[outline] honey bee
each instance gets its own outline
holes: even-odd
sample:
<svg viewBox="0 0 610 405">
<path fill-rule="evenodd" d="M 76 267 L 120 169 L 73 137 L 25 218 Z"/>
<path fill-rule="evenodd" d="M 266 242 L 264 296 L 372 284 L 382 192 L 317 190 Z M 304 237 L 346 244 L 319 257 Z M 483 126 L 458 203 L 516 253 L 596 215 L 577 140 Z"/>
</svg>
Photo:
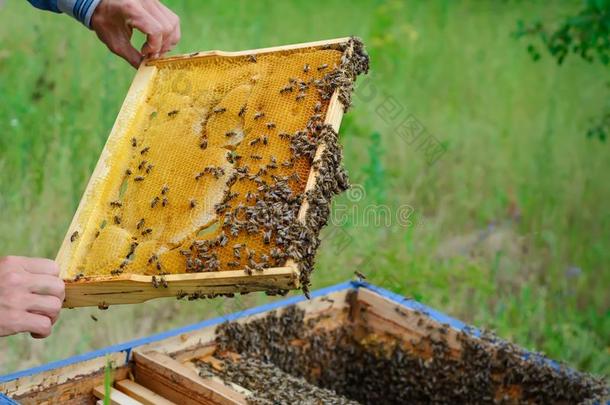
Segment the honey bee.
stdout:
<svg viewBox="0 0 610 405">
<path fill-rule="evenodd" d="M 245 113 L 247 109 L 247 106 L 245 105 L 243 106 L 242 106 L 238 113 L 239 118 L 240 117 L 244 117 L 243 116 Z"/>
<path fill-rule="evenodd" d="M 156 196 L 152 199 L 151 204 L 151 208 L 155 208 L 155 207 L 158 203 L 160 199 L 158 196 Z"/>
<path fill-rule="evenodd" d="M 169 287 L 168 283 L 164 277 L 162 275 L 160 278 L 160 281 L 162 285 L 164 288 L 168 288 Z"/>
<path fill-rule="evenodd" d="M 217 114 L 223 113 L 227 110 L 226 109 L 225 107 L 215 107 L 213 110 L 214 113 Z"/>
<path fill-rule="evenodd" d="M 81 272 L 81 273 L 76 274 L 73 280 L 74 282 L 75 280 L 75 282 L 80 280 L 80 279 L 84 278 L 84 273 Z"/>
<path fill-rule="evenodd" d="M 184 298 L 188 295 L 188 293 L 182 290 L 179 290 L 177 293 L 176 297 L 179 301 L 180 300 Z"/>
<path fill-rule="evenodd" d="M 123 270 L 119 268 L 119 269 L 112 270 L 110 273 L 112 274 L 110 275 L 116 276 L 120 275 L 123 271 Z"/>
<path fill-rule="evenodd" d="M 291 134 L 283 132 L 279 134 L 279 137 L 282 139 L 291 139 Z"/>
<path fill-rule="evenodd" d="M 292 92 L 293 90 L 293 86 L 289 85 L 286 86 L 280 89 L 280 94 L 283 94 L 288 92 Z"/>
<path fill-rule="evenodd" d="M 125 171 L 126 176 L 130 176 L 132 174 L 132 170 L 128 168 L 127 170 L 126 168 L 126 173 Z"/>
<path fill-rule="evenodd" d="M 104 301 L 102 301 L 102 302 L 98 304 L 98 309 L 103 310 L 107 310 L 109 307 L 109 305 Z"/>
<path fill-rule="evenodd" d="M 144 168 L 147 163 L 147 160 L 144 160 L 138 165 L 138 169 L 141 170 Z"/>
<path fill-rule="evenodd" d="M 230 268 L 231 267 L 235 268 L 239 267 L 240 263 L 236 261 L 231 261 L 227 262 L 227 264 Z"/>
<path fill-rule="evenodd" d="M 165 207 L 168 205 L 168 200 L 165 196 L 162 200 L 162 206 Z"/>
<path fill-rule="evenodd" d="M 255 120 L 257 120 L 265 116 L 265 113 L 260 111 L 256 113 L 253 118 Z"/>
<path fill-rule="evenodd" d="M 268 139 L 267 135 L 265 135 L 262 137 L 262 141 L 264 145 L 268 145 Z"/>
<path fill-rule="evenodd" d="M 149 150 L 150 148 L 151 147 L 147 146 L 145 147 L 140 151 L 141 155 L 143 155 L 147 153 Z"/>
<path fill-rule="evenodd" d="M 138 242 L 135 242 L 135 241 L 130 244 L 130 249 L 127 255 L 127 258 L 129 258 L 134 254 L 135 250 L 138 245 Z"/>
<path fill-rule="evenodd" d="M 364 279 L 362 280 L 366 279 L 366 276 L 361 272 L 357 270 L 353 272 L 355 273 L 354 274 L 360 279 Z"/>
<path fill-rule="evenodd" d="M 310 68 L 309 64 L 305 64 L 303 67 L 303 71 L 304 73 L 308 73 L 310 69 Z"/>
<path fill-rule="evenodd" d="M 114 218 L 114 223 L 118 225 L 121 224 L 121 218 L 117 215 L 115 215 Z"/>
<path fill-rule="evenodd" d="M 72 233 L 70 237 L 70 241 L 72 242 L 77 241 L 75 240 L 79 237 L 79 233 L 80 232 L 76 231 Z"/>
<path fill-rule="evenodd" d="M 142 228 L 142 226 L 144 226 L 145 219 L 143 218 L 137 223 L 136 227 L 138 230 Z"/>
<path fill-rule="evenodd" d="M 262 156 L 258 155 L 253 155 L 255 154 L 249 156 L 251 157 L 251 158 L 255 160 L 262 160 Z"/>
<path fill-rule="evenodd" d="M 145 172 L 148 174 L 153 169 L 154 165 L 150 164 L 148 164 L 148 165 Z"/>
<path fill-rule="evenodd" d="M 324 64 L 320 65 L 317 69 L 319 71 L 321 71 L 327 68 L 328 66 L 328 64 Z"/>
<path fill-rule="evenodd" d="M 142 176 L 136 176 L 134 179 L 135 182 L 139 182 L 144 180 L 144 177 Z"/>
<path fill-rule="evenodd" d="M 196 200 L 192 199 L 190 201 L 190 208 L 193 209 L 197 206 L 197 204 Z"/>
<path fill-rule="evenodd" d="M 147 262 L 149 263 L 147 264 L 152 264 L 153 262 L 158 261 L 158 257 L 157 255 L 153 253 L 149 258 Z"/>
<path fill-rule="evenodd" d="M 230 163 L 234 163 L 238 161 L 242 158 L 242 156 L 235 153 L 237 152 L 234 151 L 232 151 L 227 154 L 227 159 Z"/>
<path fill-rule="evenodd" d="M 300 93 L 296 96 L 295 100 L 298 101 L 299 101 L 305 98 L 306 94 L 303 92 L 298 92 Z"/>
<path fill-rule="evenodd" d="M 244 271 L 247 275 L 251 276 L 253 274 L 253 270 L 250 266 L 246 265 Z"/>
<path fill-rule="evenodd" d="M 178 114 L 179 111 L 177 110 L 173 110 L 169 112 L 166 114 L 170 117 L 173 117 Z"/>
<path fill-rule="evenodd" d="M 315 106 L 314 105 L 314 109 L 315 113 L 320 113 L 322 108 L 322 106 L 321 102 L 317 102 Z"/>
<path fill-rule="evenodd" d="M 201 145 L 199 145 L 201 149 L 206 149 L 208 145 L 208 143 L 207 139 L 205 139 L 199 144 Z"/>
<path fill-rule="evenodd" d="M 131 143 L 132 147 L 137 147 L 137 141 L 135 137 L 134 137 L 132 138 L 131 139 Z"/>
<path fill-rule="evenodd" d="M 122 203 L 121 202 L 117 200 L 118 201 L 112 201 L 110 202 L 110 206 L 114 208 L 118 208 L 122 207 Z"/>
<path fill-rule="evenodd" d="M 259 137 L 256 138 L 251 140 L 249 143 L 250 146 L 254 146 L 255 145 L 261 141 L 261 138 Z"/>
<path fill-rule="evenodd" d="M 225 133 L 226 138 L 227 137 L 231 137 L 237 135 L 237 132 L 235 130 L 231 130 Z"/>
<path fill-rule="evenodd" d="M 257 57 L 254 55 L 250 55 L 247 57 L 248 61 L 255 63 L 257 62 Z"/>
<path fill-rule="evenodd" d="M 154 288 L 158 288 L 160 286 L 159 282 L 154 274 L 152 277 L 152 284 Z"/>
<path fill-rule="evenodd" d="M 164 195 L 166 195 L 167 194 L 169 190 L 169 186 L 168 185 L 164 185 L 161 190 L 161 194 Z"/>
<path fill-rule="evenodd" d="M 266 125 L 268 129 L 272 129 L 276 127 L 276 124 L 272 122 L 268 122 Z"/>
<path fill-rule="evenodd" d="M 141 232 L 142 236 L 144 236 L 148 235 L 152 233 L 152 229 L 150 228 L 148 228 Z"/>
</svg>

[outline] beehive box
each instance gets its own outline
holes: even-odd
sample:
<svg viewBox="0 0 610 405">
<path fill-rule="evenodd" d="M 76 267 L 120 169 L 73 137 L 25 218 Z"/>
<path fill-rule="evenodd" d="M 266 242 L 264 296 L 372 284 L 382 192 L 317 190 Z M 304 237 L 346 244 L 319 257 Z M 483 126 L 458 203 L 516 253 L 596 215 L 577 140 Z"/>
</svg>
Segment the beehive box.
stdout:
<svg viewBox="0 0 610 405">
<path fill-rule="evenodd" d="M 219 318 L 6 376 L 0 376 L 0 392 L 24 404 L 92 404 L 106 396 L 103 387 L 105 363 L 112 362 L 113 389 L 110 395 L 116 404 L 146 404 L 345 403 L 355 404 L 404 403 L 575 403 L 591 401 L 602 403 L 608 399 L 608 388 L 602 380 L 573 370 L 471 327 L 417 302 L 362 282 L 348 282 L 314 292 L 311 300 L 293 297 Z"/>
<path fill-rule="evenodd" d="M 150 61 L 138 71 L 56 259 L 67 282 L 65 307 L 135 303 L 158 297 L 199 298 L 262 290 L 277 294 L 300 287 L 306 290 L 321 227 L 326 223 L 331 197 L 349 186 L 341 164 L 341 152 L 336 139 L 343 112 L 348 106 L 355 76 L 368 70 L 368 58 L 360 41 L 351 37 L 326 41 L 238 52 L 212 51 Z"/>
</svg>

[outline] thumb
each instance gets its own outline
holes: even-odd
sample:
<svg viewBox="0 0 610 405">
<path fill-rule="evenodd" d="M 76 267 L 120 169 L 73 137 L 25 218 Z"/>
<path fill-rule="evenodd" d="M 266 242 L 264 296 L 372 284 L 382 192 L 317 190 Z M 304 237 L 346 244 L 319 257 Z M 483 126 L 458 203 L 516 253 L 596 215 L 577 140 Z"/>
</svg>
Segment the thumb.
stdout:
<svg viewBox="0 0 610 405">
<path fill-rule="evenodd" d="M 139 67 L 142 60 L 142 56 L 140 52 L 133 47 L 129 41 L 123 41 L 117 46 L 113 49 L 111 49 L 114 53 L 126 60 L 129 63 L 136 69 Z"/>
</svg>

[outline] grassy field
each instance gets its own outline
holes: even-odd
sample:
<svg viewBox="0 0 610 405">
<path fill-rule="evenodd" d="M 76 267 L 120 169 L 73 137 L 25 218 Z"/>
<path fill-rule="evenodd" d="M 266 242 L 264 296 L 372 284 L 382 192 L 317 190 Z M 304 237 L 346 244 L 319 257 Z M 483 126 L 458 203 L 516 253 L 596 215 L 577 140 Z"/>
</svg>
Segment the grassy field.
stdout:
<svg viewBox="0 0 610 405">
<path fill-rule="evenodd" d="M 522 43 L 510 37 L 518 19 L 555 18 L 577 10 L 581 2 L 461 1 L 354 1 L 349 4 L 339 0 L 298 2 L 238 1 L 229 6 L 224 0 L 167 1 L 182 18 L 183 39 L 177 52 L 213 49 L 237 50 L 357 34 L 365 40 L 372 59 L 372 75 L 358 87 L 354 106 L 341 128 L 346 162 L 352 180 L 367 195 L 356 202 L 344 195 L 335 202 L 350 210 L 325 232 L 312 287 L 317 288 L 349 279 L 356 268 L 368 275 L 369 281 L 407 295 L 475 325 L 495 330 L 500 336 L 584 370 L 610 376 L 610 181 L 610 145 L 584 137 L 591 119 L 602 112 L 610 91 L 603 86 L 609 71 L 571 57 L 560 68 L 547 57 L 532 63 Z M 67 17 L 38 12 L 22 1 L 11 1 L 0 7 L 0 253 L 54 257 L 135 71 L 107 52 L 94 36 Z M 188 302 L 165 300 L 134 306 L 64 311 L 50 338 L 38 342 L 25 335 L 5 338 L 0 345 L 0 372 L 13 371 L 222 314 L 267 300 L 264 295 L 250 295 L 232 301 Z M 411 114 L 448 150 L 433 164 L 429 164 L 425 151 L 398 135 L 395 124 Z M 406 207 L 411 223 L 366 224 L 368 213 L 403 213 Z"/>
</svg>

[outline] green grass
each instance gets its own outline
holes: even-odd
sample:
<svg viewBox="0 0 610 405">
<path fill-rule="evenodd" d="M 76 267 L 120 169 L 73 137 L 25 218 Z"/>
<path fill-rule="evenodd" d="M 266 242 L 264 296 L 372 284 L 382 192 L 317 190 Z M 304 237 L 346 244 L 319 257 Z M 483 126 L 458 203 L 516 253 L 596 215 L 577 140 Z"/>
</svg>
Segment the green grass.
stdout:
<svg viewBox="0 0 610 405">
<path fill-rule="evenodd" d="M 312 285 L 317 288 L 350 278 L 356 268 L 368 275 L 370 281 L 411 297 L 473 324 L 495 330 L 500 336 L 586 371 L 610 375 L 610 212 L 606 203 L 610 200 L 610 146 L 584 137 L 591 119 L 599 115 L 609 94 L 603 85 L 609 71 L 571 57 L 561 68 L 547 57 L 533 64 L 523 43 L 510 38 L 518 19 L 561 17 L 579 7 L 579 2 L 549 5 L 544 2 L 490 1 L 345 2 L 337 0 L 299 2 L 241 1 L 167 1 L 182 18 L 183 39 L 177 52 L 213 49 L 237 50 L 357 34 L 363 38 L 372 57 L 371 82 L 379 94 L 367 103 L 365 88 L 358 89 L 354 106 L 341 128 L 346 163 L 353 181 L 364 186 L 367 197 L 355 204 L 343 195 L 336 203 L 363 210 L 369 204 L 387 205 L 394 214 L 402 204 L 413 208 L 412 226 L 363 226 L 359 216 L 349 216 L 340 227 L 326 229 Z M 11 1 L 0 9 L 0 253 L 54 257 L 134 73 L 127 64 L 109 54 L 93 35 L 65 17 L 37 12 L 22 1 Z M 50 338 L 38 342 L 25 335 L 6 338 L 0 346 L 1 371 L 8 372 L 192 322 L 265 301 L 263 295 L 249 295 L 233 301 L 190 302 L 160 301 L 132 306 L 64 311 Z M 375 109 L 390 96 L 448 148 L 441 160 L 429 167 L 424 152 L 406 143 Z M 32 99 L 37 89 L 43 97 Z M 96 312 L 100 322 L 89 319 Z"/>
</svg>

